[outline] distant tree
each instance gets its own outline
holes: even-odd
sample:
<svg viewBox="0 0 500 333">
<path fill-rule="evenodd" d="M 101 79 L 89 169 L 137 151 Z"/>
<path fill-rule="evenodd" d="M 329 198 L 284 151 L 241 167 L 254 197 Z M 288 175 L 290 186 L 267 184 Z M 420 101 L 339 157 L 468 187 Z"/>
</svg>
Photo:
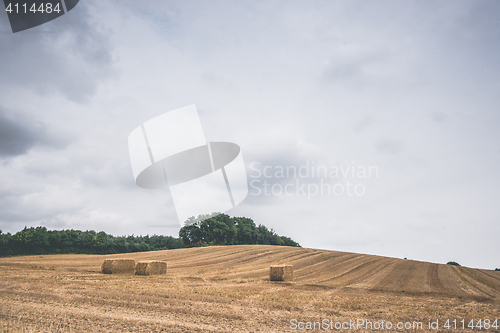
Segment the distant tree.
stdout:
<svg viewBox="0 0 500 333">
<path fill-rule="evenodd" d="M 253 220 L 249 218 L 241 217 L 236 217 L 234 218 L 236 225 L 236 244 L 257 244 L 258 240 L 258 233 L 257 228 Z"/>
<path fill-rule="evenodd" d="M 289 246 L 300 247 L 299 243 L 298 243 L 294 241 L 290 238 L 285 236 L 280 236 L 280 237 L 282 241 L 284 246 Z"/>
<path fill-rule="evenodd" d="M 33 228 L 28 229 L 26 226 L 25 228 L 14 235 L 13 240 L 14 243 L 16 247 L 19 251 L 21 253 L 28 253 L 33 251 L 33 234 L 32 230 Z"/>
<path fill-rule="evenodd" d="M 83 233 L 80 231 L 70 229 L 72 230 L 65 230 L 61 231 L 61 248 L 63 253 L 82 253 L 80 249 L 82 248 L 83 243 L 81 235 Z"/>
<path fill-rule="evenodd" d="M 268 229 L 263 225 L 260 224 L 257 229 L 258 233 L 258 244 L 271 245 L 284 245 L 284 243 L 279 236 L 275 233 L 273 229 Z"/>
<path fill-rule="evenodd" d="M 13 235 L 0 231 L 0 256 L 39 254 L 76 253 L 87 254 L 103 254 L 136 252 L 172 249 L 190 246 L 219 245 L 246 244 L 261 244 L 291 246 L 301 246 L 288 237 L 280 236 L 263 225 L 256 227 L 253 220 L 245 217 L 231 217 L 225 214 L 214 213 L 206 215 L 201 215 L 196 218 L 192 217 L 187 220 L 179 232 L 179 238 L 156 235 L 136 236 L 132 235 L 115 237 L 104 232 L 72 230 L 48 230 L 43 226 L 26 228 Z"/>
<path fill-rule="evenodd" d="M 50 245 L 48 253 L 61 253 L 62 249 L 61 234 L 63 232 L 58 231 L 50 230 L 48 232 L 48 241 Z"/>
<path fill-rule="evenodd" d="M 129 244 L 126 239 L 126 238 L 122 236 L 123 237 L 118 237 L 114 239 L 114 249 L 119 253 L 125 253 L 129 252 Z"/>
<path fill-rule="evenodd" d="M 151 247 L 157 250 L 163 250 L 182 247 L 182 242 L 180 239 L 172 237 L 173 236 L 162 236 L 154 235 L 149 237 L 149 243 Z"/>
<path fill-rule="evenodd" d="M 202 236 L 200 228 L 201 221 L 188 221 L 190 220 L 186 221 L 185 226 L 180 229 L 179 232 L 179 236 L 183 241 L 185 245 L 201 244 L 202 240 Z"/>
<path fill-rule="evenodd" d="M 219 245 L 226 245 L 233 244 L 236 231 L 235 225 L 233 220 L 229 216 L 225 214 L 219 214 L 219 215 L 206 219 L 201 222 L 199 226 L 202 238 L 203 241 L 208 244 Z"/>
<path fill-rule="evenodd" d="M 0 233 L 0 255 L 7 255 L 12 254 L 12 249 L 10 245 L 12 241 L 12 235 L 9 233 L 5 234 L 1 232 Z"/>
<path fill-rule="evenodd" d="M 102 254 L 111 253 L 110 248 L 112 236 L 107 235 L 105 232 L 101 231 L 101 232 L 97 233 L 95 239 L 95 247 L 98 253 Z"/>
<path fill-rule="evenodd" d="M 447 261 L 447 265 L 460 266 L 462 266 L 458 263 L 453 261 L 449 261 L 448 263 Z"/>
<path fill-rule="evenodd" d="M 214 213 L 207 215 L 201 215 L 196 218 L 192 217 L 185 221 L 185 226 L 180 229 L 179 236 L 186 246 L 220 245 L 243 244 L 260 244 L 271 245 L 294 246 L 300 246 L 299 244 L 288 237 L 280 236 L 273 231 L 262 225 L 256 227 L 253 220 L 245 217 L 231 217 L 225 214 Z"/>
<path fill-rule="evenodd" d="M 89 252 L 93 252 L 95 249 L 97 243 L 96 242 L 96 232 L 92 230 L 92 231 L 87 230 L 87 231 L 84 232 L 82 236 L 82 241 L 84 248 L 88 250 Z"/>
<path fill-rule="evenodd" d="M 496 268 L 495 271 L 500 271 L 500 268 Z"/>
</svg>

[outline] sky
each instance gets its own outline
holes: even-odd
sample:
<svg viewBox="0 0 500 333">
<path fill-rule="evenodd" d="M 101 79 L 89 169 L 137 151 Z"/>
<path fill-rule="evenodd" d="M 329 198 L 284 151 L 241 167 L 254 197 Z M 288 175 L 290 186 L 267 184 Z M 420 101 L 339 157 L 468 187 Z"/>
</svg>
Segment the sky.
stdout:
<svg viewBox="0 0 500 333">
<path fill-rule="evenodd" d="M 249 188 L 247 199 L 226 214 L 247 217 L 299 242 L 304 247 L 363 253 L 441 263 L 454 260 L 465 266 L 492 269 L 500 266 L 500 197 L 497 192 L 500 185 L 500 2 L 494 0 L 472 1 L 161 1 L 82 0 L 72 11 L 46 24 L 13 34 L 5 11 L 0 14 L 0 230 L 15 233 L 26 226 L 103 231 L 115 235 L 177 235 L 180 227 L 169 190 L 146 190 L 135 185 L 126 140 L 133 129 L 148 120 L 169 111 L 195 103 L 207 140 L 238 143 L 246 165 Z"/>
</svg>

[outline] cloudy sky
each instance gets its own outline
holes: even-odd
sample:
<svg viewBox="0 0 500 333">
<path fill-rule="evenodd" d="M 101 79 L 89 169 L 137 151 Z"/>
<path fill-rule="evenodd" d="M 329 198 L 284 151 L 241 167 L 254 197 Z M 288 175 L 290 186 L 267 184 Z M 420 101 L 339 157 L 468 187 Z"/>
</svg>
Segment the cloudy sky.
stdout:
<svg viewBox="0 0 500 333">
<path fill-rule="evenodd" d="M 0 13 L 0 230 L 15 233 L 24 227 L 43 225 L 50 229 L 102 230 L 115 235 L 160 234 L 177 236 L 180 225 L 168 190 L 142 190 L 134 184 L 126 138 L 135 127 L 159 114 L 195 103 L 208 141 L 227 141 L 239 144 L 246 164 L 250 193 L 243 203 L 226 213 L 235 216 L 245 216 L 299 242 L 301 246 L 372 254 L 442 263 L 452 260 L 471 267 L 500 268 L 500 197 L 497 192 L 500 185 L 500 2 L 496 1 L 177 1 L 81 1 L 71 12 L 44 25 L 12 34 L 6 12 Z M 309 165 L 347 171 L 373 167 L 377 172 L 363 177 L 348 172 L 338 177 L 280 177 L 274 173 L 281 167 L 298 168 Z M 320 184 L 337 185 L 337 194 L 314 193 Z M 357 185 L 358 193 L 338 193 L 349 184 Z M 274 188 L 274 193 L 264 193 L 264 181 Z M 279 192 L 288 184 L 289 195 Z M 306 192 L 294 191 L 303 184 Z"/>
</svg>

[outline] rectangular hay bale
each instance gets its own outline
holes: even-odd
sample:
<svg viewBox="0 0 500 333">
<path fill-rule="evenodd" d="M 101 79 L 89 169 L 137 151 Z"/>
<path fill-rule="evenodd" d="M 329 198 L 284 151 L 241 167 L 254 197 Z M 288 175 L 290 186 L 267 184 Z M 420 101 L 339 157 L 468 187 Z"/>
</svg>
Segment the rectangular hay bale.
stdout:
<svg viewBox="0 0 500 333">
<path fill-rule="evenodd" d="M 136 264 L 135 269 L 135 275 L 155 275 L 166 274 L 167 268 L 167 263 L 163 261 L 140 261 Z"/>
<path fill-rule="evenodd" d="M 275 266 L 270 266 L 270 281 L 293 281 L 293 266 L 291 265 L 273 265 Z"/>
<path fill-rule="evenodd" d="M 102 273 L 107 274 L 126 274 L 128 273 L 133 274 L 135 269 L 135 261 L 132 259 L 105 259 L 101 266 Z"/>
</svg>

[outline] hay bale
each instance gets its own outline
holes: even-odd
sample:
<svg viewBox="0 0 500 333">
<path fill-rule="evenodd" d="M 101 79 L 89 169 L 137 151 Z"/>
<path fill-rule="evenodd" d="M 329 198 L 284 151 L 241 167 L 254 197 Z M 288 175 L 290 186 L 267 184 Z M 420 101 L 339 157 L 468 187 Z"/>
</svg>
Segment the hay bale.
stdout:
<svg viewBox="0 0 500 333">
<path fill-rule="evenodd" d="M 167 263 L 163 261 L 141 261 L 136 264 L 135 269 L 135 274 L 138 275 L 155 275 L 166 274 L 167 268 Z"/>
<path fill-rule="evenodd" d="M 107 274 L 126 274 L 128 273 L 133 274 L 135 269 L 135 261 L 132 259 L 105 259 L 101 267 L 102 273 Z"/>
<path fill-rule="evenodd" d="M 281 265 L 277 266 L 270 266 L 270 281 L 293 281 L 293 266 L 291 265 Z"/>
</svg>

